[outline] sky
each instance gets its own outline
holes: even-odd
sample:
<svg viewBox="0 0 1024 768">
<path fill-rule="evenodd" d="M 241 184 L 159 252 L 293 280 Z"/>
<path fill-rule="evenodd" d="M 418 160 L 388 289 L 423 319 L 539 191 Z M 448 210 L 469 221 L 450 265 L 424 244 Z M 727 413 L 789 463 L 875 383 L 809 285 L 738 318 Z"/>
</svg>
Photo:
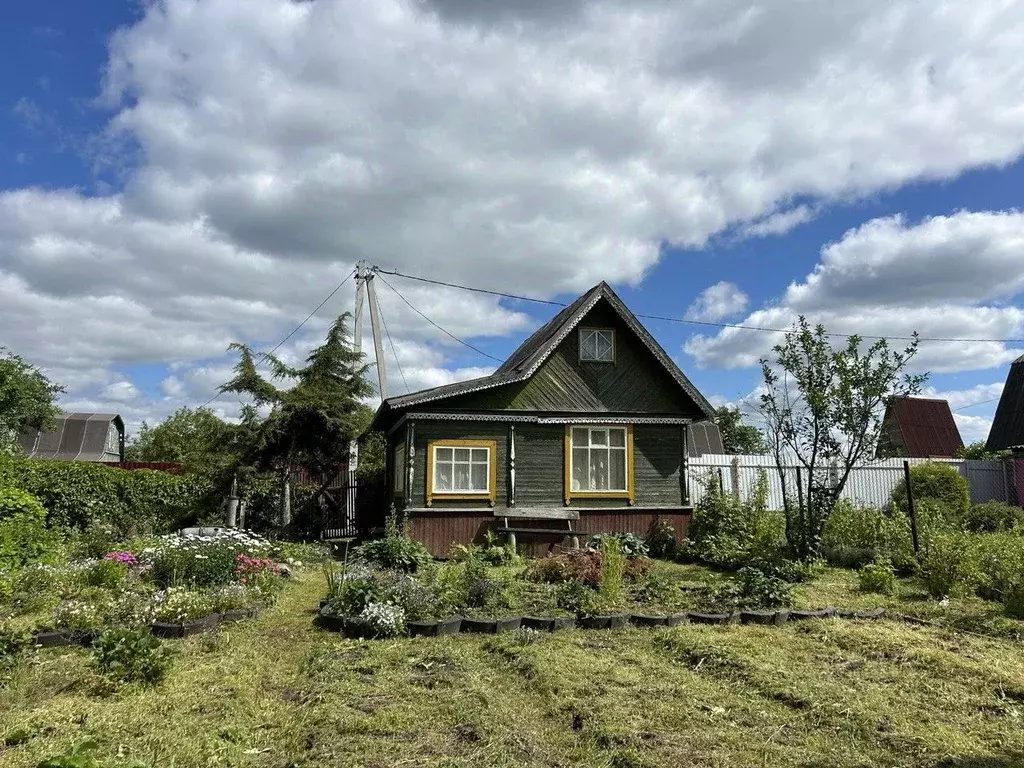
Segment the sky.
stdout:
<svg viewBox="0 0 1024 768">
<path fill-rule="evenodd" d="M 605 279 L 636 313 L 669 317 L 647 326 L 703 393 L 715 403 L 749 404 L 778 333 L 706 325 L 716 323 L 782 330 L 802 314 L 838 333 L 953 339 L 923 342 L 912 366 L 931 373 L 926 394 L 949 398 L 965 442 L 985 439 L 1010 360 L 1024 353 L 1024 57 L 1024 4 L 1014 0 L 772 0 L 561 0 L 494 4 L 465 0 L 105 0 L 99 3 L 54 0 L 5 8 L 0 49 L 0 344 L 34 362 L 65 387 L 63 408 L 121 412 L 131 431 L 183 407 L 205 404 L 230 375 L 232 341 L 272 349 L 341 283 L 335 296 L 278 350 L 288 362 L 304 358 L 335 316 L 354 307 L 353 265 L 359 260 L 414 276 L 564 302 Z M 390 394 L 486 374 L 556 308 L 389 277 L 377 290 L 392 342 L 386 345 Z M 226 395 L 209 403 L 223 417 L 234 417 L 240 403 Z M 460 345 L 416 314 L 409 305 L 485 354 Z"/>
</svg>

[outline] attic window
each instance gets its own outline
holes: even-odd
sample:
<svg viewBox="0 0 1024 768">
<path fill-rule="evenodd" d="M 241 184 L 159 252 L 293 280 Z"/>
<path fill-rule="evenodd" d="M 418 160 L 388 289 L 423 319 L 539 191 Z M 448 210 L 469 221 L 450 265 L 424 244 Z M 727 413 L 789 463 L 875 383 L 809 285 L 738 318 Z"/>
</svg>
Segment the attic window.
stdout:
<svg viewBox="0 0 1024 768">
<path fill-rule="evenodd" d="M 584 329 L 579 330 L 580 346 L 580 360 L 584 362 L 614 362 L 614 331 L 610 329 Z"/>
</svg>

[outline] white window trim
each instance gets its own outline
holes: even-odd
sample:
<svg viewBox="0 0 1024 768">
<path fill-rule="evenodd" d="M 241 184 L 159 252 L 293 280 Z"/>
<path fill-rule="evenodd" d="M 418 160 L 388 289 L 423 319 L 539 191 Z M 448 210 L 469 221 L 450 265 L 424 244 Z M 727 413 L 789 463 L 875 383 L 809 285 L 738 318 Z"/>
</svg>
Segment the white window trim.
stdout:
<svg viewBox="0 0 1024 768">
<path fill-rule="evenodd" d="M 628 428 L 623 426 L 583 426 L 573 425 L 569 430 L 569 458 L 570 462 L 569 471 L 570 493 L 575 494 L 599 494 L 603 493 L 616 494 L 624 494 L 629 492 L 630 476 L 629 460 L 630 460 Z M 574 489 L 570 486 L 575 475 L 574 453 L 576 448 L 587 448 L 589 453 L 593 446 L 590 434 L 595 431 L 605 431 L 610 433 L 614 431 L 621 432 L 623 436 L 623 446 L 611 446 L 609 437 L 609 445 L 596 447 L 609 450 L 622 451 L 624 458 L 624 481 L 626 487 L 620 488 L 592 489 L 588 488 Z M 576 430 L 587 430 L 588 446 L 575 446 L 574 437 Z"/>
<path fill-rule="evenodd" d="M 614 363 L 616 358 L 616 337 L 615 330 L 611 328 L 601 328 L 581 327 L 579 331 L 578 346 L 579 362 L 604 363 Z M 584 333 L 602 333 L 609 334 L 611 347 L 611 356 L 608 360 L 588 358 L 584 357 Z"/>
<path fill-rule="evenodd" d="M 492 493 L 491 482 L 493 454 L 490 446 L 481 446 L 475 445 L 471 446 L 449 445 L 441 444 L 432 446 L 432 471 L 433 475 L 431 479 L 432 491 L 433 496 L 460 495 L 471 495 L 488 496 Z M 437 479 L 438 465 L 437 450 L 451 450 L 466 449 L 471 450 L 483 450 L 487 452 L 486 475 L 486 487 L 482 489 L 461 489 L 439 490 Z M 455 475 L 453 471 L 451 482 L 455 482 Z M 471 463 L 479 463 L 471 460 Z"/>
</svg>

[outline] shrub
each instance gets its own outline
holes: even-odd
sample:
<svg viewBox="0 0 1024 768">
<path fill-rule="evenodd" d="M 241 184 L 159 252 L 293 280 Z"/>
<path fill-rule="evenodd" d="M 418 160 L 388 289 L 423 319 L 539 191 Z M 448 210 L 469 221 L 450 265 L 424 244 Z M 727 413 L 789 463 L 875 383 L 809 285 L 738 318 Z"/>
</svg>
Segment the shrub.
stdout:
<svg viewBox="0 0 1024 768">
<path fill-rule="evenodd" d="M 1005 533 L 976 536 L 976 551 L 977 563 L 980 576 L 979 593 L 982 597 L 1001 601 L 1013 585 L 1019 581 L 1024 581 L 1024 537 Z"/>
<path fill-rule="evenodd" d="M 713 590 L 710 598 L 713 606 L 721 608 L 772 609 L 792 604 L 792 584 L 780 578 L 767 574 L 757 568 L 745 567 L 738 570 L 733 577 Z"/>
<path fill-rule="evenodd" d="M 386 521 L 385 537 L 367 542 L 357 547 L 354 553 L 356 557 L 384 568 L 401 570 L 407 572 L 414 572 L 428 564 L 432 559 L 430 553 L 422 543 L 410 538 L 405 526 L 400 528 L 394 508 Z"/>
<path fill-rule="evenodd" d="M 931 499 L 944 505 L 957 520 L 965 520 L 970 508 L 969 487 L 965 478 L 961 476 L 955 466 L 940 462 L 927 462 L 910 467 L 910 482 L 916 507 L 920 500 Z M 901 482 L 896 485 L 892 493 L 892 502 L 906 514 L 908 510 L 906 484 Z"/>
<path fill-rule="evenodd" d="M 894 525 L 892 520 L 880 510 L 871 506 L 855 505 L 848 499 L 839 499 L 825 524 L 822 540 L 823 550 L 829 563 L 841 567 L 860 567 L 888 554 L 891 548 Z"/>
<path fill-rule="evenodd" d="M 1002 601 L 1005 614 L 1010 617 L 1018 619 L 1024 619 L 1024 577 L 1009 584 L 1004 592 Z"/>
<path fill-rule="evenodd" d="M 107 608 L 103 623 L 108 626 L 119 628 L 136 629 L 147 628 L 155 619 L 155 608 L 154 597 L 149 593 L 138 591 L 123 591 L 116 596 Z"/>
<path fill-rule="evenodd" d="M 618 533 L 600 533 L 592 535 L 588 540 L 587 547 L 591 549 L 603 550 L 604 543 L 610 540 L 617 541 L 622 554 L 629 558 L 642 556 L 646 556 L 649 552 L 647 544 L 641 538 L 630 532 L 622 532 Z"/>
<path fill-rule="evenodd" d="M 146 685 L 154 685 L 163 680 L 170 665 L 171 652 L 160 640 L 147 632 L 130 629 L 112 629 L 103 632 L 94 643 L 91 662 L 95 669 L 103 675 L 117 682 L 137 682 Z"/>
<path fill-rule="evenodd" d="M 0 486 L 0 570 L 7 569 L 15 570 L 28 564 L 46 559 L 51 551 L 56 545 L 58 537 L 56 532 L 47 528 L 45 522 L 45 511 L 38 499 L 26 492 L 14 487 Z"/>
<path fill-rule="evenodd" d="M 129 567 L 125 562 L 113 559 L 101 559 L 91 565 L 85 573 L 85 582 L 90 586 L 113 589 L 122 583 L 128 575 Z"/>
<path fill-rule="evenodd" d="M 966 535 L 950 532 L 938 532 L 925 537 L 922 543 L 919 574 L 926 589 L 931 596 L 939 598 L 955 595 L 971 589 L 976 585 L 980 577 L 973 541 Z"/>
<path fill-rule="evenodd" d="M 858 579 L 859 589 L 864 592 L 891 595 L 897 592 L 897 581 L 895 572 L 890 562 L 883 560 L 876 562 L 867 564 L 858 571 Z"/>
<path fill-rule="evenodd" d="M 604 555 L 601 551 L 590 549 L 570 550 L 558 555 L 551 555 L 531 561 L 526 570 L 524 576 L 527 580 L 557 584 L 576 579 L 581 581 L 593 588 L 597 588 L 601 580 Z M 649 558 L 643 557 L 627 558 L 623 577 L 626 582 L 634 582 L 644 577 L 650 570 L 651 562 Z"/>
<path fill-rule="evenodd" d="M 969 531 L 981 533 L 993 533 L 1010 531 L 1020 527 L 1024 527 L 1024 509 L 1004 502 L 996 501 L 988 501 L 972 505 L 963 519 L 964 528 Z"/>
<path fill-rule="evenodd" d="M 156 555 L 153 561 L 150 577 L 158 587 L 189 586 L 196 588 L 214 587 L 234 581 L 236 564 L 236 549 L 232 545 L 212 543 L 207 545 L 198 544 L 194 545 L 168 548 Z"/>
<path fill-rule="evenodd" d="M 665 575 L 653 571 L 637 583 L 633 591 L 634 600 L 643 604 L 654 604 L 666 607 L 674 607 L 680 603 L 681 594 L 678 583 Z"/>
<path fill-rule="evenodd" d="M 651 557 L 670 560 L 674 558 L 676 551 L 675 528 L 661 520 L 649 533 L 646 541 L 648 552 Z"/>
<path fill-rule="evenodd" d="M 102 626 L 107 609 L 107 605 L 104 601 L 78 598 L 62 600 L 54 612 L 54 626 L 59 629 L 91 629 Z"/>
<path fill-rule="evenodd" d="M 601 596 L 610 603 L 617 604 L 621 601 L 623 580 L 626 566 L 626 557 L 619 539 L 614 537 L 606 537 L 601 543 L 602 562 L 599 589 Z"/>
<path fill-rule="evenodd" d="M 601 603 L 598 595 L 595 590 L 581 580 L 573 578 L 560 584 L 556 593 L 556 604 L 561 609 L 579 616 L 590 615 L 598 611 Z"/>
<path fill-rule="evenodd" d="M 18 630 L 0 623 L 0 670 L 9 669 L 15 666 L 32 644 L 31 636 L 23 630 Z"/>
</svg>

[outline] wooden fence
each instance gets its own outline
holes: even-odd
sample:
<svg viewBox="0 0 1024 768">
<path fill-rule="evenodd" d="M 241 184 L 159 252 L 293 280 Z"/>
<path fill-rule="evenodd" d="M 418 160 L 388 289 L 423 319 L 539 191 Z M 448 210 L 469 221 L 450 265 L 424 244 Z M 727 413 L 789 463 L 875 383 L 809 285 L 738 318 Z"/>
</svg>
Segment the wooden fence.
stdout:
<svg viewBox="0 0 1024 768">
<path fill-rule="evenodd" d="M 783 505 L 780 479 L 773 458 L 769 456 L 704 455 L 689 460 L 690 498 L 695 503 L 703 495 L 709 472 L 720 475 L 724 488 L 745 500 L 749 498 L 761 470 L 766 471 L 769 484 L 769 508 L 781 509 Z M 968 482 L 972 502 L 995 500 L 1018 503 L 1014 489 L 1014 468 L 1012 460 L 957 460 L 935 459 L 953 465 Z M 887 459 L 873 461 L 854 468 L 841 495 L 857 503 L 882 507 L 888 504 L 894 487 L 903 481 L 903 459 Z M 795 496 L 797 464 L 784 466 L 787 487 Z M 928 459 L 909 459 L 911 466 L 923 463 Z M 807 478 L 805 471 L 803 481 L 806 487 Z"/>
</svg>

